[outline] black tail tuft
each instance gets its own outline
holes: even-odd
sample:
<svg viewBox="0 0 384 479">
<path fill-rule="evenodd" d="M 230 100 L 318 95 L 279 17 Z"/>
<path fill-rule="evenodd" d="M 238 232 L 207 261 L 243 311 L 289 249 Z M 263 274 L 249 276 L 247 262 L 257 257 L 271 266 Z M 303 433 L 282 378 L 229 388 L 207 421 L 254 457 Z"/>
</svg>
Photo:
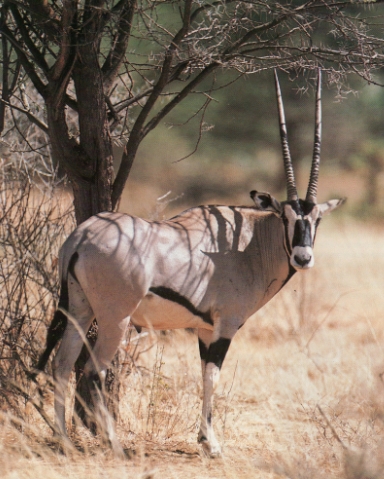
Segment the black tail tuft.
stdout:
<svg viewBox="0 0 384 479">
<path fill-rule="evenodd" d="M 47 335 L 46 348 L 41 355 L 38 363 L 36 369 L 40 371 L 43 371 L 46 365 L 52 351 L 58 342 L 63 337 L 67 324 L 67 318 L 61 311 L 57 310 L 55 313 L 52 323 L 49 327 Z"/>
<path fill-rule="evenodd" d="M 47 337 L 46 342 L 46 347 L 44 351 L 41 355 L 36 368 L 39 371 L 43 371 L 54 348 L 58 342 L 63 337 L 68 321 L 66 316 L 61 310 L 56 310 L 54 317 L 48 329 Z M 61 290 L 59 303 L 59 307 L 61 307 L 65 310 L 68 310 L 69 302 L 68 289 L 67 282 L 63 281 L 61 286 Z"/>
</svg>

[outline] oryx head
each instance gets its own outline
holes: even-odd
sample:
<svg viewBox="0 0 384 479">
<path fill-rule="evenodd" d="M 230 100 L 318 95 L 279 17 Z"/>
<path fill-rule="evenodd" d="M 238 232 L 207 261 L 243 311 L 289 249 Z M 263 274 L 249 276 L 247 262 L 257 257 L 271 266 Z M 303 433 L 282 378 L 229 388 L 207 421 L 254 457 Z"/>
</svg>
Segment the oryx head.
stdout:
<svg viewBox="0 0 384 479">
<path fill-rule="evenodd" d="M 321 115 L 321 71 L 319 68 L 316 101 L 315 128 L 315 137 L 312 164 L 308 188 L 305 200 L 299 199 L 297 192 L 292 162 L 289 147 L 285 117 L 279 81 L 275 70 L 275 79 L 283 155 L 287 186 L 287 201 L 281 203 L 268 193 L 251 192 L 251 197 L 259 210 L 270 211 L 282 218 L 285 230 L 285 245 L 290 258 L 291 265 L 297 270 L 308 269 L 314 265 L 313 247 L 317 228 L 322 216 L 331 212 L 342 204 L 345 199 L 335 199 L 321 204 L 317 204 L 317 190 L 320 160 L 321 128 L 322 124 Z"/>
</svg>

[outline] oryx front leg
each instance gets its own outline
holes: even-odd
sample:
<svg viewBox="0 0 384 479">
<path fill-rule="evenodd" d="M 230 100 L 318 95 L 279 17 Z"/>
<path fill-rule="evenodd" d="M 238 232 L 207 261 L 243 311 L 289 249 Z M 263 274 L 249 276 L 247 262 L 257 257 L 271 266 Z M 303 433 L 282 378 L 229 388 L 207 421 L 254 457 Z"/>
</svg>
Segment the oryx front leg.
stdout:
<svg viewBox="0 0 384 479">
<path fill-rule="evenodd" d="M 221 367 L 229 347 L 232 338 L 219 337 L 217 340 L 213 340 L 214 332 L 206 330 L 198 329 L 200 355 L 202 364 L 203 384 L 203 401 L 201 422 L 200 429 L 198 436 L 198 442 L 201 443 L 206 453 L 213 458 L 221 455 L 221 448 L 219 443 L 216 438 L 213 427 L 212 420 L 213 396 L 219 381 Z"/>
</svg>

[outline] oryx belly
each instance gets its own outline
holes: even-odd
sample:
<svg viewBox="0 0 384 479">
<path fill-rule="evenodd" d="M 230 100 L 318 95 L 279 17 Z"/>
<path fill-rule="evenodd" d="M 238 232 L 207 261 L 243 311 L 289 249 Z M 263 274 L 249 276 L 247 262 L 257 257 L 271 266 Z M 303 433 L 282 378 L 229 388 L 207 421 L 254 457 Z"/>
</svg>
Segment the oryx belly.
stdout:
<svg viewBox="0 0 384 479">
<path fill-rule="evenodd" d="M 160 330 L 168 329 L 191 328 L 200 328 L 212 330 L 213 326 L 210 322 L 204 319 L 203 315 L 195 314 L 184 306 L 172 300 L 170 300 L 153 293 L 148 293 L 140 303 L 138 307 L 132 315 L 131 320 L 134 325 L 146 328 Z"/>
</svg>

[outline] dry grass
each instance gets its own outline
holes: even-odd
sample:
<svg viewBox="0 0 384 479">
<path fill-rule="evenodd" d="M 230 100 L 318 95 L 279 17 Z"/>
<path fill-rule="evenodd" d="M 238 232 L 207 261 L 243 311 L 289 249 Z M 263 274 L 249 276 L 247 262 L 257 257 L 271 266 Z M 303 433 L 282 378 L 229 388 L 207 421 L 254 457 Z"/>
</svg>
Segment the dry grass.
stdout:
<svg viewBox="0 0 384 479">
<path fill-rule="evenodd" d="M 384 477 L 384 331 L 383 322 L 384 300 L 384 268 L 383 229 L 372 226 L 361 226 L 346 220 L 341 225 L 328 218 L 321 226 L 316 246 L 317 264 L 314 270 L 294 277 L 281 293 L 247 323 L 234 340 L 224 364 L 216 401 L 215 416 L 216 429 L 224 450 L 223 459 L 209 460 L 202 456 L 196 441 L 202 391 L 197 341 L 193 334 L 181 331 L 159 336 L 149 335 L 140 339 L 132 372 L 124 380 L 120 403 L 121 418 L 118 427 L 119 436 L 129 458 L 119 461 L 81 427 L 72 428 L 71 436 L 76 447 L 65 455 L 57 450 L 48 427 L 27 401 L 22 418 L 15 418 L 7 408 L 0 412 L 0 469 L 2 478 L 26 478 L 47 477 L 51 479 L 78 478 L 216 478 L 337 478 L 356 479 Z M 47 393 L 45 408 L 52 418 L 52 394 Z M 137 353 L 148 348 L 144 354 Z"/>
</svg>

